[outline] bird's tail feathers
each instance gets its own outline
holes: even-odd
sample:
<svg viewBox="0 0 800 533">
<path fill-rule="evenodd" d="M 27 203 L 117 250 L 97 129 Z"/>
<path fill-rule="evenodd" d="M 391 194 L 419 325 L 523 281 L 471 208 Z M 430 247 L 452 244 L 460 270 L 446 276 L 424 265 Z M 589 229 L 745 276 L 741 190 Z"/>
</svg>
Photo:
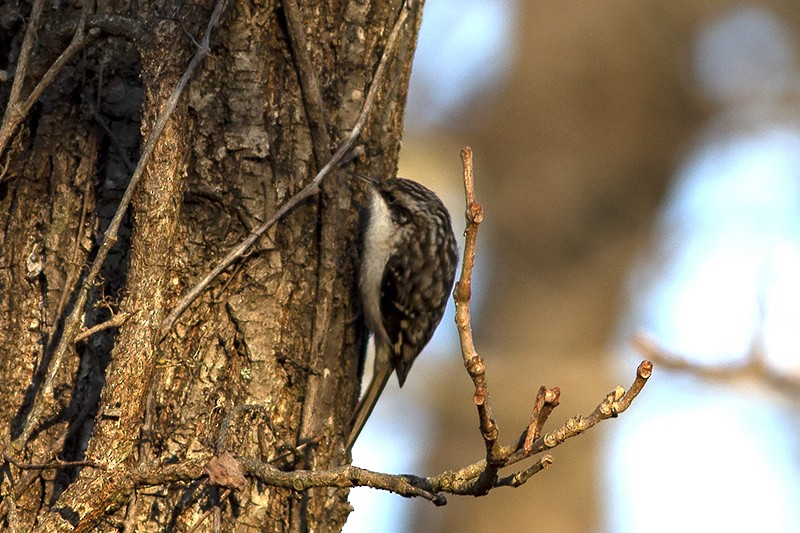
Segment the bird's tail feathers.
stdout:
<svg viewBox="0 0 800 533">
<path fill-rule="evenodd" d="M 375 406 L 377 401 L 386 385 L 393 370 L 392 365 L 387 362 L 380 365 L 374 373 L 371 381 L 363 396 L 359 402 L 352 420 L 351 431 L 348 438 L 347 447 L 349 453 L 354 443 L 358 437 Z"/>
</svg>

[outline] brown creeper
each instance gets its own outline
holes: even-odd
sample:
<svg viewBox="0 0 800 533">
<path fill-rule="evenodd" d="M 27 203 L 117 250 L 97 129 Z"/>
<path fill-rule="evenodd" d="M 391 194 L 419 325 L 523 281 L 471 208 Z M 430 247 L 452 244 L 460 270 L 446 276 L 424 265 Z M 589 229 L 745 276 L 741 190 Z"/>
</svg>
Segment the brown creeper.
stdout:
<svg viewBox="0 0 800 533">
<path fill-rule="evenodd" d="M 402 386 L 415 359 L 431 338 L 442 317 L 454 280 L 457 261 L 457 247 L 448 211 L 435 193 L 415 181 L 399 178 L 393 178 L 382 181 L 370 180 L 370 199 L 363 236 L 363 252 L 359 284 L 362 305 L 366 323 L 374 336 L 375 358 L 373 377 L 356 410 L 347 446 L 349 451 L 362 429 L 394 369 Z"/>
</svg>

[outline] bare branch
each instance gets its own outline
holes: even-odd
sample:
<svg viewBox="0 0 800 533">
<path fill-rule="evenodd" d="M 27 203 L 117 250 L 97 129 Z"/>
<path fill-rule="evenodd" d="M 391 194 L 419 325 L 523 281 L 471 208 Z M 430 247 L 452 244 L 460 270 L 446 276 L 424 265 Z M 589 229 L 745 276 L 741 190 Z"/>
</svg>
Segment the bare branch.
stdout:
<svg viewBox="0 0 800 533">
<path fill-rule="evenodd" d="M 57 329 L 60 318 L 66 306 L 68 299 L 76 284 L 84 261 L 78 261 L 78 257 L 80 246 L 83 236 L 90 196 L 90 192 L 93 182 L 92 176 L 95 170 L 97 159 L 97 139 L 96 135 L 89 135 L 86 150 L 86 155 L 82 160 L 78 170 L 79 175 L 77 181 L 84 180 L 84 186 L 81 213 L 72 249 L 69 269 L 51 325 L 49 337 L 54 340 L 57 336 Z"/>
<path fill-rule="evenodd" d="M 513 464 L 532 454 L 537 454 L 555 447 L 561 444 L 568 439 L 583 433 L 603 420 L 614 418 L 626 410 L 640 393 L 652 373 L 653 365 L 648 359 L 638 365 L 636 376 L 630 388 L 626 391 L 623 387 L 619 386 L 609 393 L 603 401 L 596 407 L 592 413 L 585 417 L 580 415 L 568 419 L 561 427 L 538 438 L 532 443 L 528 455 L 522 447 L 509 455 L 507 464 Z"/>
<path fill-rule="evenodd" d="M 17 468 L 21 470 L 43 470 L 62 469 L 80 467 L 87 467 L 101 469 L 106 469 L 105 465 L 99 464 L 92 461 L 64 461 L 57 459 L 44 463 L 25 463 L 18 461 L 9 455 L 5 455 L 4 460 L 12 464 Z"/>
<path fill-rule="evenodd" d="M 500 487 L 520 487 L 534 475 L 551 465 L 554 459 L 549 455 L 544 455 L 531 466 L 505 477 L 492 479 L 488 487 L 485 480 L 486 472 L 494 470 L 485 459 L 455 470 L 446 471 L 436 476 L 426 477 L 404 474 L 387 474 L 351 466 L 346 466 L 320 471 L 302 470 L 282 471 L 267 463 L 251 458 L 235 458 L 226 451 L 213 456 L 202 455 L 177 463 L 143 463 L 131 473 L 121 473 L 106 481 L 101 508 L 112 512 L 138 489 L 150 486 L 195 482 L 209 475 L 213 470 L 216 481 L 231 487 L 243 487 L 241 475 L 253 477 L 266 485 L 280 487 L 299 492 L 318 487 L 350 488 L 364 486 L 388 491 L 407 497 L 422 497 L 438 505 L 447 504 L 443 493 L 476 496 L 486 494 L 490 489 Z M 627 392 L 619 386 L 607 396 L 588 417 L 573 417 L 560 428 L 536 440 L 533 446 L 533 454 L 556 447 L 569 438 L 584 432 L 601 421 L 613 417 L 627 409 L 644 386 L 652 371 L 652 363 L 644 360 L 639 366 L 635 380 Z M 529 455 L 518 449 L 505 448 L 502 453 L 507 456 L 507 466 L 523 460 Z M 100 519 L 98 514 L 84 516 L 75 531 L 88 531 Z M 244 406 L 235 412 L 254 410 L 252 406 Z"/>
<path fill-rule="evenodd" d="M 531 413 L 529 425 L 524 435 L 523 452 L 530 455 L 533 442 L 539 438 L 543 425 L 552 412 L 554 408 L 558 406 L 560 398 L 560 388 L 551 389 L 541 386 L 536 397 L 536 401 Z"/>
<path fill-rule="evenodd" d="M 43 0 L 35 0 L 33 4 L 18 58 L 16 67 L 7 105 L 0 130 L 0 155 L 3 153 L 13 131 L 25 115 L 20 110 L 22 95 L 22 90 L 29 62 L 32 55 L 33 47 L 37 37 L 39 22 L 44 4 Z"/>
<path fill-rule="evenodd" d="M 397 493 L 406 496 L 423 496 L 439 505 L 445 503 L 442 493 L 461 495 L 483 495 L 493 488 L 505 486 L 520 487 L 535 474 L 552 464 L 553 458 L 549 455 L 545 455 L 530 467 L 502 478 L 491 478 L 487 482 L 487 471 L 496 473 L 497 469 L 488 465 L 486 458 L 458 469 L 446 471 L 438 475 L 424 478 L 411 475 L 393 475 L 346 467 L 324 471 L 303 471 L 281 472 L 279 476 L 273 467 L 248 459 L 241 459 L 248 474 L 256 476 L 264 483 L 299 490 L 322 486 L 348 487 L 367 486 Z M 633 383 L 626 393 L 624 387 L 617 387 L 586 417 L 579 416 L 569 419 L 562 427 L 535 440 L 532 445 L 532 452 L 526 454 L 523 449 L 504 448 L 501 452 L 507 459 L 504 466 L 509 466 L 528 458 L 532 453 L 537 454 L 558 446 L 568 439 L 584 432 L 603 420 L 614 417 L 625 411 L 643 388 L 652 371 L 652 363 L 644 360 L 639 366 Z M 427 495 L 440 496 L 441 500 L 433 500 Z M 547 392 L 543 403 L 547 403 Z"/>
<path fill-rule="evenodd" d="M 466 228 L 462 272 L 453 292 L 456 309 L 455 320 L 459 334 L 464 364 L 475 386 L 473 401 L 477 408 L 480 421 L 481 433 L 485 443 L 487 463 L 493 468 L 495 472 L 488 472 L 486 478 L 487 485 L 493 482 L 498 468 L 504 465 L 505 454 L 498 442 L 499 430 L 493 416 L 489 393 L 485 375 L 486 368 L 483 359 L 476 351 L 472 335 L 471 316 L 470 308 L 472 273 L 475 260 L 476 243 L 479 225 L 483 219 L 483 207 L 475 200 L 472 150 L 466 146 L 461 153 L 464 171 L 464 179 L 466 202 Z"/>
<path fill-rule="evenodd" d="M 326 121 L 322 95 L 312 62 L 308 51 L 309 49 L 303 23 L 295 0 L 282 0 L 283 10 L 286 17 L 289 37 L 296 60 L 304 104 L 313 142 L 317 168 L 321 168 L 330 156 L 330 137 L 326 128 Z"/>
<path fill-rule="evenodd" d="M 643 333 L 638 333 L 631 339 L 637 350 L 660 366 L 666 369 L 690 374 L 704 379 L 731 382 L 736 380 L 747 379 L 760 381 L 775 390 L 794 396 L 800 395 L 800 378 L 770 367 L 765 358 L 757 349 L 751 349 L 746 361 L 742 364 L 724 365 L 703 365 L 691 361 L 686 357 L 669 351 L 660 346 L 652 339 Z"/>
<path fill-rule="evenodd" d="M 348 488 L 362 486 L 367 486 L 389 491 L 408 497 L 421 497 L 427 499 L 437 505 L 444 505 L 447 501 L 442 495 L 434 493 L 420 485 L 424 485 L 424 479 L 408 475 L 395 475 L 376 472 L 352 466 L 345 466 L 333 469 L 321 471 L 313 471 L 303 470 L 288 472 L 281 471 L 254 459 L 242 459 L 241 461 L 247 473 L 256 477 L 264 483 L 297 491 L 302 491 L 317 487 L 331 487 Z"/>
<path fill-rule="evenodd" d="M 508 486 L 513 488 L 517 488 L 525 483 L 535 474 L 548 467 L 554 462 L 554 458 L 548 454 L 539 459 L 529 468 L 518 472 L 512 475 L 501 478 L 498 480 L 495 486 Z"/>
<path fill-rule="evenodd" d="M 84 0 L 80 18 L 71 42 L 45 73 L 25 100 L 21 101 L 21 92 L 27 70 L 27 66 L 32 52 L 33 43 L 28 39 L 37 31 L 38 19 L 42 10 L 41 0 L 37 0 L 34 4 L 30 22 L 27 28 L 9 100 L 0 129 L 0 154 L 3 153 L 9 140 L 19 124 L 28 114 L 30 110 L 44 91 L 55 79 L 61 70 L 84 46 L 87 42 L 85 29 L 90 7 L 92 2 L 88 0 Z"/>
<path fill-rule="evenodd" d="M 636 378 L 631 386 L 624 394 L 622 398 L 613 404 L 613 416 L 617 416 L 627 409 L 642 390 L 646 384 L 652 373 L 654 365 L 650 360 L 643 360 L 637 368 Z"/>
<path fill-rule="evenodd" d="M 130 313 L 121 312 L 114 315 L 108 320 L 92 327 L 79 333 L 75 338 L 75 343 L 82 341 L 95 334 L 106 329 L 117 327 L 123 324 L 130 317 Z"/>
</svg>

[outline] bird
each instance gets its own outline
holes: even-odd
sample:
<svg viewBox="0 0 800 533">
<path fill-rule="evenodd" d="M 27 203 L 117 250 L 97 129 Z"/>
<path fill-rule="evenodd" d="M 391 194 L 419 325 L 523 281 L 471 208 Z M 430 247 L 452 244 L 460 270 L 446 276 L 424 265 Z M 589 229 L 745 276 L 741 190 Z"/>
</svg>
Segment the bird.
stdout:
<svg viewBox="0 0 800 533">
<path fill-rule="evenodd" d="M 449 213 L 440 199 L 433 191 L 413 180 L 396 177 L 380 180 L 359 176 L 369 183 L 369 198 L 362 233 L 363 248 L 359 276 L 359 292 L 365 322 L 374 339 L 375 357 L 373 376 L 355 411 L 347 444 L 350 452 L 393 371 L 402 387 L 416 358 L 430 340 L 443 315 L 454 282 L 458 257 L 457 245 Z"/>
</svg>

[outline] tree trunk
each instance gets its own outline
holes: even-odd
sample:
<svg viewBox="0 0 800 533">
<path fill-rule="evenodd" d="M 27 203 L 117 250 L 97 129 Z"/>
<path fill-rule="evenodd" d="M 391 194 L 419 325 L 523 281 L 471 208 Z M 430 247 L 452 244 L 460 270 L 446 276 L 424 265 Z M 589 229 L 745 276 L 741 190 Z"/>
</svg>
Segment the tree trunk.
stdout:
<svg viewBox="0 0 800 533">
<path fill-rule="evenodd" d="M 211 37 L 211 51 L 191 78 L 148 161 L 118 235 L 109 229 L 145 142 L 201 42 L 215 3 L 109 1 L 88 7 L 84 40 L 13 132 L 0 158 L 0 423 L 6 460 L 0 488 L 2 527 L 20 530 L 150 531 L 187 530 L 323 531 L 340 529 L 349 512 L 346 489 L 286 490 L 251 481 L 235 489 L 212 485 L 201 469 L 209 456 L 225 453 L 262 460 L 282 469 L 323 469 L 349 462 L 342 445 L 358 392 L 364 336 L 355 295 L 361 183 L 336 170 L 323 181 L 321 193 L 300 205 L 268 231 L 245 256 L 215 279 L 164 337 L 158 328 L 179 299 L 229 251 L 313 178 L 353 127 L 373 81 L 380 89 L 359 142 L 365 149 L 356 171 L 378 176 L 395 174 L 406 93 L 422 6 L 414 4 L 385 78 L 373 79 L 391 29 L 406 0 L 387 2 L 334 1 L 228 2 Z M 0 67 L 10 75 L 0 90 L 6 125 L 16 106 L 12 80 L 21 74 L 23 101 L 80 29 L 81 4 L 40 2 L 41 17 L 30 2 L 9 2 L 0 7 Z M 93 262 L 108 235 L 117 239 L 85 301 L 79 297 Z M 28 23 L 36 25 L 28 72 L 18 71 Z M 76 331 L 108 321 L 113 316 L 125 319 L 120 325 L 73 342 Z M 197 463 L 196 476 L 164 474 L 170 465 Z M 321 96 L 321 114 L 315 112 L 309 73 Z"/>
</svg>

